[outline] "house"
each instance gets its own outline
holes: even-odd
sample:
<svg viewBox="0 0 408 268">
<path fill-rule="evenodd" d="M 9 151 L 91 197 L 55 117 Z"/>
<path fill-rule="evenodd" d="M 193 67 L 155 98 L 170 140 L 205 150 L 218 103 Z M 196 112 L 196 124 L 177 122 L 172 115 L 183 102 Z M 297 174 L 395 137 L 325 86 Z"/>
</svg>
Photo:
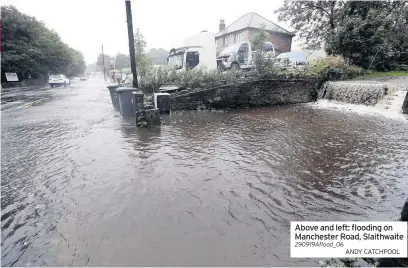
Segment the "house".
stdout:
<svg viewBox="0 0 408 268">
<path fill-rule="evenodd" d="M 254 12 L 245 15 L 226 27 L 224 20 L 221 20 L 219 26 L 219 32 L 215 36 L 217 55 L 226 47 L 235 43 L 247 41 L 251 41 L 253 36 L 261 29 L 262 25 L 264 25 L 266 30 L 270 33 L 271 39 L 267 40 L 274 44 L 275 49 L 278 53 L 289 52 L 291 51 L 292 38 L 294 34 L 288 31 Z"/>
</svg>

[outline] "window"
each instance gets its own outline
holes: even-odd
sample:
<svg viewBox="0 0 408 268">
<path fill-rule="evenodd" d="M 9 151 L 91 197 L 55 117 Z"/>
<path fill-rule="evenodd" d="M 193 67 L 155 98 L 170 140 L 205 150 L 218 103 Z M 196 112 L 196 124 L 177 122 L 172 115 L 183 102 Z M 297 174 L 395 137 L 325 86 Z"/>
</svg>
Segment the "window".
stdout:
<svg viewBox="0 0 408 268">
<path fill-rule="evenodd" d="M 199 64 L 199 53 L 197 52 L 187 52 L 186 57 L 186 68 L 188 69 L 192 69 Z"/>
<path fill-rule="evenodd" d="M 184 57 L 184 52 L 182 52 L 178 53 L 169 55 L 168 60 L 167 58 L 168 64 L 169 66 L 173 66 L 177 69 L 181 69 L 183 67 Z"/>
<path fill-rule="evenodd" d="M 227 41 L 226 37 L 223 37 L 223 46 L 226 46 L 227 45 Z"/>
<path fill-rule="evenodd" d="M 263 46 L 263 50 L 266 52 L 273 51 L 274 49 L 273 44 L 270 42 L 265 42 Z"/>
<path fill-rule="evenodd" d="M 238 53 L 244 53 L 248 51 L 248 45 L 245 43 L 243 43 L 238 50 Z"/>
<path fill-rule="evenodd" d="M 240 41 L 240 33 L 236 33 L 238 34 L 234 34 L 234 43 L 239 43 Z"/>
<path fill-rule="evenodd" d="M 281 39 L 281 43 L 284 44 L 290 44 L 291 40 L 291 38 L 287 36 L 282 36 Z"/>
</svg>

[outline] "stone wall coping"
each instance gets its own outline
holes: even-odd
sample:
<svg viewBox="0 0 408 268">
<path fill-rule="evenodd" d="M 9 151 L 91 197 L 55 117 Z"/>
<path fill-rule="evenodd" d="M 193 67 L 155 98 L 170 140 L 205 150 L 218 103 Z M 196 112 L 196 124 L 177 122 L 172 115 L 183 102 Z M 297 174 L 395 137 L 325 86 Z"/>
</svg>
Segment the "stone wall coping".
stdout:
<svg viewBox="0 0 408 268">
<path fill-rule="evenodd" d="M 217 86 L 215 87 L 205 88 L 195 91 L 190 90 L 190 91 L 183 94 L 179 94 L 175 96 L 171 96 L 170 94 L 170 97 L 174 99 L 176 98 L 185 96 L 196 93 L 218 89 L 222 89 L 237 85 L 237 84 L 241 84 L 241 85 L 245 84 L 258 83 L 275 81 L 280 82 L 284 82 L 282 81 L 289 82 L 310 81 L 317 81 L 317 79 L 309 78 L 298 78 L 294 79 L 278 78 L 273 78 L 269 79 L 259 79 L 248 81 L 241 81 L 237 83 L 233 83 Z"/>
</svg>

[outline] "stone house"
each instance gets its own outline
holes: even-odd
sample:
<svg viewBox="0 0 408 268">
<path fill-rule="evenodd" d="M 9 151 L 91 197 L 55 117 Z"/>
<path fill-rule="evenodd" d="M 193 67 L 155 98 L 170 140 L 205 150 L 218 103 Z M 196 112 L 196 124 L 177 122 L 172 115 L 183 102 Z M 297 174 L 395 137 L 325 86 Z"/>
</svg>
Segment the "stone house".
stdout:
<svg viewBox="0 0 408 268">
<path fill-rule="evenodd" d="M 253 12 L 245 15 L 226 27 L 224 20 L 221 20 L 219 26 L 219 32 L 215 36 L 217 55 L 226 47 L 235 43 L 250 41 L 256 32 L 260 29 L 262 25 L 265 25 L 266 30 L 270 33 L 271 38 L 269 41 L 273 43 L 276 51 L 279 53 L 290 52 L 291 50 L 292 39 L 294 34 L 261 16 L 258 14 Z"/>
</svg>

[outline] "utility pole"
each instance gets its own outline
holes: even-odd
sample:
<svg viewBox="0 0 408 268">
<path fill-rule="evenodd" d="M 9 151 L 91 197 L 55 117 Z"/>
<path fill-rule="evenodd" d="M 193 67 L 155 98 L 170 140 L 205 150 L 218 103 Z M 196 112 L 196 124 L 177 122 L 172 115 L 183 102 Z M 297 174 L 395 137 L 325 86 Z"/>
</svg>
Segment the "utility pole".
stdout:
<svg viewBox="0 0 408 268">
<path fill-rule="evenodd" d="M 102 46 L 102 55 L 103 67 L 104 79 L 106 82 L 106 74 L 104 73 L 106 73 L 105 69 L 104 54 L 103 43 Z"/>
<path fill-rule="evenodd" d="M 127 23 L 128 33 L 129 45 L 129 49 L 131 65 L 131 69 L 133 76 L 133 86 L 134 88 L 138 88 L 137 74 L 136 65 L 135 50 L 134 39 L 133 26 L 132 19 L 131 4 L 130 0 L 126 0 L 125 3 L 126 7 Z"/>
</svg>

